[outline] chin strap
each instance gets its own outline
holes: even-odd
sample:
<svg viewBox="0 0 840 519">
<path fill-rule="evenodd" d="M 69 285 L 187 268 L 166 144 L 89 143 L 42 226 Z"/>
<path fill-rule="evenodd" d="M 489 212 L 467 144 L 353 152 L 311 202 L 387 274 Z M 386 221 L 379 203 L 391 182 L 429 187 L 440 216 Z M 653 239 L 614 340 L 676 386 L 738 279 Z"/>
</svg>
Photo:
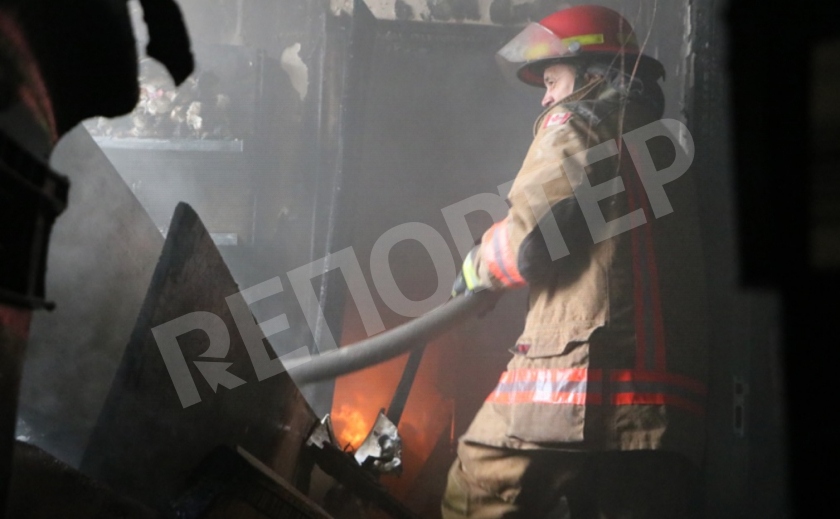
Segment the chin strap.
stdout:
<svg viewBox="0 0 840 519">
<path fill-rule="evenodd" d="M 139 0 L 143 10 L 143 15 L 149 34 L 149 42 L 146 49 L 147 55 L 155 59 L 165 66 L 176 85 L 180 85 L 194 70 L 194 59 L 191 51 L 188 33 L 179 6 L 172 0 Z"/>
</svg>

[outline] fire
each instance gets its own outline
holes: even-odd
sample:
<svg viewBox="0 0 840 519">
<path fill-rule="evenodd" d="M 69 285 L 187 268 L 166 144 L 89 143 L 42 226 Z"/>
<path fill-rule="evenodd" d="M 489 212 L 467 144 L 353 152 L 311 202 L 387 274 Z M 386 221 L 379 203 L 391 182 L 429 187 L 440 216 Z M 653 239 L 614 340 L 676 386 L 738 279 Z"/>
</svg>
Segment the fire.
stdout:
<svg viewBox="0 0 840 519">
<path fill-rule="evenodd" d="M 348 444 L 354 449 L 359 447 L 372 427 L 380 410 L 387 409 L 405 364 L 405 358 L 398 358 L 337 379 L 335 386 L 331 416 L 337 439 L 343 448 Z M 342 345 L 351 344 L 368 337 L 357 314 L 346 312 L 342 336 Z"/>
<path fill-rule="evenodd" d="M 442 461 L 436 460 L 433 468 L 416 487 L 418 479 L 439 439 L 448 440 L 454 408 L 451 393 L 455 371 L 447 366 L 460 343 L 451 338 L 431 342 L 427 346 L 398 426 L 403 443 L 403 471 L 401 476 L 384 476 L 382 481 L 392 495 L 400 499 L 407 499 L 410 495 L 418 503 L 429 504 L 437 511 L 439 497 L 430 493 L 430 489 L 437 488 L 431 481 L 444 478 L 451 462 L 448 456 Z M 380 410 L 387 410 L 404 371 L 408 357 L 407 353 L 381 364 L 336 379 L 331 414 L 334 430 L 341 446 L 359 447 L 372 427 Z M 341 342 L 342 346 L 368 338 L 357 312 L 349 306 L 345 312 Z M 383 319 L 391 327 L 400 324 Z M 414 493 L 415 488 L 420 494 Z"/>
<path fill-rule="evenodd" d="M 343 448 L 349 444 L 354 450 L 359 447 L 373 426 L 380 410 L 387 408 L 400 374 L 400 360 L 404 363 L 404 359 L 395 359 L 380 366 L 376 366 L 351 375 L 339 378 L 336 383 L 331 416 L 337 439 Z"/>
<path fill-rule="evenodd" d="M 365 415 L 360 409 L 345 403 L 341 403 L 337 411 L 334 409 L 331 415 L 332 421 L 338 437 L 339 444 L 343 447 L 349 444 L 354 449 L 358 448 L 364 440 L 369 431 L 373 425 L 374 419 Z"/>
<path fill-rule="evenodd" d="M 460 414 L 461 421 L 477 411 L 486 396 L 496 385 L 498 374 L 509 360 L 505 350 L 489 351 L 486 345 L 515 341 L 520 327 L 512 326 L 506 317 L 495 322 L 490 319 L 483 321 L 472 320 L 428 343 L 405 405 L 398 427 L 402 442 L 403 473 L 399 476 L 387 475 L 380 478 L 391 494 L 407 503 L 421 517 L 440 517 L 440 493 L 448 471 L 455 457 L 456 440 L 461 431 L 455 417 Z M 388 409 L 404 371 L 408 357 L 407 353 L 384 363 L 340 377 L 335 382 L 331 413 L 336 435 L 342 446 L 349 445 L 354 449 L 358 448 L 374 423 L 380 409 Z M 355 305 L 346 304 L 340 344 L 345 346 L 369 338 Z M 388 308 L 377 307 L 388 330 L 406 321 L 405 317 L 394 315 Z M 411 270 L 405 286 L 414 289 L 426 278 Z M 521 305 L 525 298 L 510 304 Z"/>
<path fill-rule="evenodd" d="M 441 343 L 432 343 L 428 347 L 412 388 L 398 428 L 403 441 L 403 476 L 385 478 L 384 482 L 391 492 L 399 498 L 403 498 L 409 494 L 415 479 L 420 472 L 441 434 L 447 434 L 451 421 L 452 405 L 442 397 L 436 384 L 446 345 Z M 407 361 L 407 353 L 387 362 L 338 379 L 336 383 L 331 417 L 336 435 L 342 448 L 349 444 L 354 450 L 359 447 L 372 427 L 380 410 L 388 407 Z"/>
</svg>

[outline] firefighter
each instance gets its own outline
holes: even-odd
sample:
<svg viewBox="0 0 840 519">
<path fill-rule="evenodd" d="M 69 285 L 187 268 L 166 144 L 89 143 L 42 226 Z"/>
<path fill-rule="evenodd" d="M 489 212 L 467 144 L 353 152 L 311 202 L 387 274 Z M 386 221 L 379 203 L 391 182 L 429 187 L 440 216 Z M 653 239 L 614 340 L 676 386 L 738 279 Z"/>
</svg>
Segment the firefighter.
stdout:
<svg viewBox="0 0 840 519">
<path fill-rule="evenodd" d="M 642 51 L 630 23 L 617 12 L 600 6 L 579 6 L 560 10 L 527 27 L 497 53 L 500 63 L 524 83 L 544 88 L 543 111 L 534 124 L 534 140 L 509 192 L 509 214 L 485 232 L 479 244 L 466 257 L 452 295 L 485 290 L 501 292 L 527 286 L 530 291 L 526 322 L 505 372 L 458 443 L 457 458 L 450 470 L 441 508 L 444 518 L 559 517 L 562 509 L 573 518 L 683 518 L 699 512 L 697 484 L 702 447 L 706 368 L 702 284 L 698 232 L 691 205 L 693 198 L 688 174 L 666 186 L 673 213 L 656 219 L 623 135 L 661 120 L 665 99 L 657 81 L 664 78 L 664 66 Z M 656 138 L 644 143 L 659 171 L 675 161 L 675 140 Z M 583 188 L 611 190 L 597 205 L 605 225 L 597 231 L 579 198 Z"/>
</svg>

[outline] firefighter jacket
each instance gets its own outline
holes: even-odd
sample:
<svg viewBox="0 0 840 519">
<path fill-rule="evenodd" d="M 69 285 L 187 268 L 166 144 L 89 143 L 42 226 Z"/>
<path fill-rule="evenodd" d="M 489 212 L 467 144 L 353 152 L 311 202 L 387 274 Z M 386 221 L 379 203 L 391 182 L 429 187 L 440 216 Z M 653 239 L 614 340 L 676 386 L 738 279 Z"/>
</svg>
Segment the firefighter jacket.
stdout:
<svg viewBox="0 0 840 519">
<path fill-rule="evenodd" d="M 510 190 L 508 215 L 487 230 L 472 257 L 481 282 L 497 290 L 528 286 L 530 293 L 525 327 L 514 348 L 510 363 L 462 439 L 469 442 L 516 449 L 551 448 L 578 450 L 666 449 L 681 452 L 697 461 L 702 448 L 706 369 L 702 258 L 690 170 L 663 187 L 674 212 L 656 218 L 622 135 L 659 120 L 660 113 L 598 78 L 542 113 L 534 124 L 534 140 Z M 658 137 L 645 142 L 658 171 L 674 162 L 676 146 L 668 138 Z M 582 209 L 581 194 L 589 197 L 589 213 Z M 591 212 L 597 206 L 603 221 Z"/>
</svg>

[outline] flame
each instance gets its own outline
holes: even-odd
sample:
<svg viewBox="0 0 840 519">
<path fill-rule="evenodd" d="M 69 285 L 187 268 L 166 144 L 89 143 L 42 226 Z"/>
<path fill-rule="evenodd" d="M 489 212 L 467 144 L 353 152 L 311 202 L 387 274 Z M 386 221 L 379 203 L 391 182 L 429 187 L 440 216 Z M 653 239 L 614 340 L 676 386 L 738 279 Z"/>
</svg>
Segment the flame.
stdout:
<svg viewBox="0 0 840 519">
<path fill-rule="evenodd" d="M 462 430 L 454 418 L 468 418 L 480 408 L 487 394 L 492 390 L 509 359 L 507 351 L 487 349 L 487 344 L 514 343 L 524 321 L 524 313 L 517 313 L 526 305 L 527 293 L 521 292 L 520 299 L 510 298 L 496 311 L 499 319 L 472 320 L 428 343 L 397 427 L 403 442 L 403 471 L 400 476 L 386 475 L 381 480 L 391 494 L 404 502 L 421 517 L 439 517 L 442 484 L 455 457 L 455 441 Z M 374 423 L 380 409 L 387 409 L 404 370 L 408 353 L 381 364 L 337 378 L 335 384 L 331 414 L 337 438 L 357 449 Z M 345 309 L 340 343 L 344 346 L 368 338 L 359 313 L 354 304 L 347 304 Z M 384 323 L 388 329 L 403 323 L 407 319 L 377 305 Z M 412 271 L 403 279 L 413 291 L 424 278 L 412 266 Z M 423 299 L 422 291 L 416 291 L 417 299 Z"/>
<path fill-rule="evenodd" d="M 368 418 L 360 409 L 346 403 L 342 403 L 337 410 L 333 409 L 331 416 L 334 427 L 338 438 L 339 444 L 343 447 L 349 444 L 353 449 L 357 449 L 365 439 L 369 431 L 373 425 L 373 419 Z"/>
<path fill-rule="evenodd" d="M 384 363 L 338 378 L 335 385 L 331 415 L 335 433 L 342 447 L 348 444 L 355 449 L 359 447 L 374 424 L 379 411 L 387 408 L 399 380 L 406 358 L 396 358 Z M 345 312 L 345 319 L 342 336 L 342 345 L 351 344 L 368 337 L 357 315 L 352 312 Z"/>
<path fill-rule="evenodd" d="M 400 361 L 404 364 L 404 359 L 395 359 L 397 364 L 392 361 L 337 379 L 331 415 L 335 433 L 342 448 L 349 444 L 354 450 L 359 447 L 373 426 L 380 410 L 387 408 L 401 372 Z"/>
<path fill-rule="evenodd" d="M 403 474 L 399 477 L 387 477 L 382 481 L 397 498 L 404 498 L 410 494 L 414 481 L 441 435 L 449 436 L 447 427 L 451 424 L 452 404 L 442 398 L 436 383 L 446 348 L 444 344 L 431 343 L 428 347 L 410 394 L 398 428 L 403 441 Z M 331 414 L 335 432 L 341 446 L 350 445 L 354 450 L 359 447 L 372 427 L 380 410 L 387 408 L 402 374 L 407 358 L 407 354 L 374 367 L 338 379 L 336 383 L 332 410 Z"/>
<path fill-rule="evenodd" d="M 434 341 L 428 344 L 405 406 L 398 428 L 403 441 L 403 473 L 400 477 L 390 476 L 383 477 L 382 482 L 396 498 L 405 499 L 412 494 L 416 480 L 441 436 L 449 437 L 449 428 L 452 422 L 453 405 L 445 394 L 458 372 L 447 367 L 452 358 L 452 352 L 457 351 L 457 345 L 451 338 Z M 380 410 L 388 408 L 406 365 L 407 353 L 383 363 L 339 378 L 335 385 L 331 415 L 336 436 L 343 448 L 349 444 L 354 450 L 359 447 L 372 427 Z M 367 337 L 357 312 L 349 308 L 345 313 L 341 341 L 342 345 L 351 344 Z M 438 503 L 439 496 L 424 495 L 419 497 Z M 436 477 L 445 477 L 447 467 Z M 429 492 L 425 486 L 422 492 Z"/>
</svg>

